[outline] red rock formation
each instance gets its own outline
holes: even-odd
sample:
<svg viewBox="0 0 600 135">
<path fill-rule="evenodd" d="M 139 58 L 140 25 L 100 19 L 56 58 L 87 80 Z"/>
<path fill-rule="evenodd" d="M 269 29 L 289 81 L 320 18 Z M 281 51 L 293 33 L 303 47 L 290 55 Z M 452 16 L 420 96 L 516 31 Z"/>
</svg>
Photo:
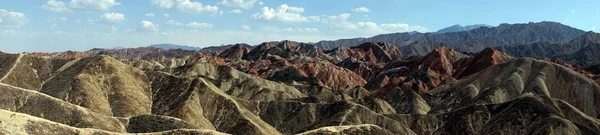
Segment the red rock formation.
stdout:
<svg viewBox="0 0 600 135">
<path fill-rule="evenodd" d="M 246 47 L 242 44 L 237 44 L 232 47 L 225 50 L 219 54 L 219 57 L 231 59 L 240 59 L 245 55 L 250 52 L 250 49 Z"/>
<path fill-rule="evenodd" d="M 227 64 L 224 59 L 214 56 L 205 54 L 200 52 L 197 52 L 193 54 L 186 57 L 188 58 L 185 58 L 185 63 L 186 65 L 190 65 L 198 63 L 213 63 L 219 65 L 227 65 Z"/>
<path fill-rule="evenodd" d="M 414 65 L 409 68 L 409 72 L 413 72 L 422 69 L 420 68 L 428 67 L 428 68 L 441 74 L 448 75 L 452 74 L 455 68 L 454 65 L 455 65 L 460 62 L 459 61 L 467 56 L 463 54 L 454 51 L 450 48 L 442 47 L 444 46 L 440 46 L 435 48 L 432 52 L 422 58 Z"/>
<path fill-rule="evenodd" d="M 351 47 L 350 57 L 358 58 L 359 59 L 369 63 L 385 63 L 393 61 L 391 55 L 382 48 L 375 43 L 373 42 L 367 42 L 355 47 Z"/>
<path fill-rule="evenodd" d="M 301 43 L 297 48 L 298 49 L 296 50 L 304 56 L 306 56 L 316 58 L 320 58 L 324 56 L 325 54 L 321 49 L 314 45 Z"/>
<path fill-rule="evenodd" d="M 512 57 L 503 52 L 500 51 L 493 48 L 486 48 L 479 53 L 474 57 L 466 64 L 461 67 L 454 73 L 454 77 L 458 79 L 460 79 L 478 72 L 483 70 L 493 65 L 507 61 L 511 59 L 512 59 Z"/>
<path fill-rule="evenodd" d="M 71 51 L 67 51 L 65 52 L 45 53 L 43 52 L 36 52 L 30 53 L 34 56 L 39 57 L 46 57 L 58 59 L 74 59 L 78 58 L 89 57 L 93 55 L 91 53 L 81 52 Z"/>
<path fill-rule="evenodd" d="M 319 83 L 326 87 L 338 90 L 344 90 L 358 86 L 363 86 L 367 83 L 361 76 L 347 69 L 338 67 L 328 62 L 320 60 L 316 60 L 307 63 L 300 67 L 301 72 L 308 77 L 313 77 L 319 80 Z"/>
<path fill-rule="evenodd" d="M 31 54 L 35 55 L 33 56 L 54 58 L 61 59 L 71 59 L 103 55 L 108 55 L 115 58 L 122 60 L 132 60 L 137 59 L 148 60 L 163 61 L 167 59 L 176 58 L 181 58 L 192 54 L 196 52 L 196 51 L 178 49 L 164 50 L 159 48 L 149 47 L 140 47 L 136 48 L 112 49 L 101 49 L 97 48 L 90 50 L 82 52 L 71 51 L 51 53 L 44 53 L 36 52 Z"/>
<path fill-rule="evenodd" d="M 286 40 L 284 41 L 277 46 L 278 47 L 284 50 L 289 51 L 295 51 L 297 50 L 297 46 L 292 42 L 288 40 Z"/>
<path fill-rule="evenodd" d="M 373 78 L 380 73 L 383 69 L 385 63 L 367 63 L 359 60 L 353 57 L 349 57 L 344 60 L 336 65 L 337 66 L 349 69 L 358 74 L 363 78 L 368 80 L 369 79 Z"/>
</svg>

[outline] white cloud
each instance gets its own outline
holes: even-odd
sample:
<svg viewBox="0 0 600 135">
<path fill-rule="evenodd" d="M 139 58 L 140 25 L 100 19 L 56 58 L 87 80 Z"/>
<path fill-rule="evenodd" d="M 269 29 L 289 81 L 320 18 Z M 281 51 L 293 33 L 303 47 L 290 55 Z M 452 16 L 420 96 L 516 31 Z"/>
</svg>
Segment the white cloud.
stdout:
<svg viewBox="0 0 600 135">
<path fill-rule="evenodd" d="M 119 3 L 114 0 L 71 0 L 69 6 L 72 10 L 84 12 L 90 12 L 105 11 L 113 7 L 114 6 L 120 5 L 120 3 Z"/>
<path fill-rule="evenodd" d="M 9 11 L 4 9 L 0 9 L 0 19 L 2 20 L 0 23 L 0 25 L 4 26 L 8 26 L 19 27 L 23 25 L 28 23 L 28 20 L 25 14 L 20 12 Z"/>
<path fill-rule="evenodd" d="M 227 7 L 231 7 L 238 8 L 248 9 L 252 7 L 256 2 L 256 0 L 224 0 L 220 3 L 223 5 Z"/>
<path fill-rule="evenodd" d="M 209 23 L 191 22 L 190 22 L 184 25 L 184 24 L 175 20 L 169 20 L 165 23 L 168 25 L 175 26 L 183 26 L 190 29 L 205 29 L 212 28 L 213 26 L 213 24 Z"/>
<path fill-rule="evenodd" d="M 166 24 L 176 26 L 181 26 L 184 25 L 180 22 L 173 20 L 168 20 Z"/>
<path fill-rule="evenodd" d="M 352 30 L 357 29 L 357 26 L 354 24 L 350 22 L 348 22 L 348 18 L 352 15 L 348 13 L 344 13 L 337 16 L 329 16 L 323 19 L 322 20 L 323 23 L 329 24 L 334 28 L 340 30 Z"/>
<path fill-rule="evenodd" d="M 411 32 L 413 31 L 426 32 L 428 31 L 427 28 L 420 26 L 411 26 L 407 24 L 401 23 L 391 23 L 389 24 L 379 24 L 379 27 L 384 30 L 386 31 L 393 32 Z"/>
<path fill-rule="evenodd" d="M 48 0 L 45 4 L 41 6 L 41 8 L 49 11 L 61 13 L 85 12 L 92 12 L 105 11 L 115 6 L 120 5 L 120 3 L 115 1 L 116 0 L 71 0 L 67 5 L 65 2 L 56 0 Z"/>
<path fill-rule="evenodd" d="M 49 11 L 61 13 L 85 12 L 91 12 L 106 11 L 115 6 L 120 5 L 120 3 L 115 1 L 116 0 L 71 0 L 68 5 L 64 2 L 62 1 L 52 0 L 48 0 L 45 4 L 41 6 L 41 8 Z"/>
<path fill-rule="evenodd" d="M 64 22 L 66 22 L 67 18 L 65 17 L 59 17 L 58 19 L 54 17 L 53 18 L 46 20 L 46 22 L 51 23 L 55 23 L 59 21 Z"/>
<path fill-rule="evenodd" d="M 41 8 L 49 11 L 61 13 L 72 13 L 73 11 L 68 7 L 67 6 L 64 2 L 60 1 L 52 0 L 48 0 Z"/>
<path fill-rule="evenodd" d="M 400 23 L 378 24 L 374 22 L 369 21 L 365 22 L 348 22 L 348 18 L 352 15 L 348 13 L 346 13 L 336 16 L 329 16 L 321 20 L 323 23 L 328 24 L 333 27 L 337 31 L 355 31 L 373 33 L 382 34 L 380 33 L 399 32 L 407 32 L 414 31 L 425 32 L 429 31 L 425 28 L 420 26 L 411 26 L 407 24 Z"/>
<path fill-rule="evenodd" d="M 271 21 L 284 22 L 317 22 L 320 20 L 320 16 L 310 16 L 306 17 L 301 14 L 305 10 L 301 7 L 289 7 L 288 5 L 284 4 L 282 5 L 281 5 L 276 9 L 265 7 L 262 8 L 261 12 L 253 14 L 251 17 L 254 19 L 259 20 Z"/>
<path fill-rule="evenodd" d="M 596 27 L 592 27 L 591 30 L 596 30 L 598 28 Z"/>
<path fill-rule="evenodd" d="M 244 30 L 251 30 L 251 28 L 247 25 L 241 25 L 241 27 L 240 28 Z"/>
<path fill-rule="evenodd" d="M 112 12 L 108 12 L 101 15 L 101 20 L 102 18 L 105 22 L 115 24 L 115 23 L 119 23 L 125 20 L 125 15 L 120 13 Z"/>
<path fill-rule="evenodd" d="M 169 18 L 171 16 L 169 14 L 165 14 L 163 15 L 165 18 Z"/>
<path fill-rule="evenodd" d="M 318 32 L 320 31 L 316 28 L 285 28 L 287 29 L 283 29 L 283 31 L 290 32 Z"/>
<path fill-rule="evenodd" d="M 181 11 L 179 12 L 198 13 L 205 13 L 214 15 L 218 15 L 218 13 L 219 11 L 217 6 L 203 5 L 202 3 L 198 2 L 193 2 L 189 0 L 178 0 L 176 6 L 177 10 Z"/>
<path fill-rule="evenodd" d="M 153 7 L 157 7 L 161 8 L 168 9 L 172 8 L 175 3 L 173 0 L 151 0 L 151 6 Z"/>
<path fill-rule="evenodd" d="M 137 32 L 136 28 L 130 29 L 117 27 L 118 31 L 114 33 L 105 32 L 110 26 L 109 25 L 95 31 L 83 32 L 85 31 L 68 31 L 58 34 L 45 31 L 38 32 L 18 31 L 5 30 L 4 34 L 0 29 L 0 50 L 7 52 L 31 52 L 35 51 L 50 52 L 67 51 L 65 50 L 83 51 L 95 48 L 113 48 L 117 46 L 126 47 L 138 47 L 151 44 L 162 43 L 182 44 L 194 46 L 205 47 L 224 44 L 237 43 L 259 44 L 266 41 L 278 41 L 285 39 L 302 42 L 314 42 L 322 40 L 333 40 L 345 37 L 326 35 L 322 35 L 318 33 L 271 33 L 256 31 L 226 30 L 212 30 L 190 31 L 171 32 L 167 31 L 151 32 Z M 198 37 L 202 37 L 209 40 L 198 40 Z M 39 44 L 45 44 L 42 46 Z"/>
<path fill-rule="evenodd" d="M 157 24 L 155 24 L 149 21 L 144 20 L 140 22 L 137 29 L 139 31 L 144 31 L 148 32 L 149 31 L 153 31 L 155 32 L 159 30 L 159 25 Z"/>
<path fill-rule="evenodd" d="M 3 20 L 0 18 L 0 22 L 1 24 Z"/>
<path fill-rule="evenodd" d="M 203 13 L 218 16 L 218 15 L 222 15 L 222 13 L 217 6 L 205 5 L 202 3 L 194 1 L 186 0 L 151 0 L 151 6 L 166 9 L 173 9 L 180 12 L 191 13 Z"/>
<path fill-rule="evenodd" d="M 144 15 L 147 17 L 155 17 L 155 14 L 153 13 L 148 13 Z"/>
<path fill-rule="evenodd" d="M 260 30 L 264 32 L 280 32 L 281 30 L 279 28 L 271 26 L 260 26 Z"/>
<path fill-rule="evenodd" d="M 228 13 L 235 14 L 240 14 L 243 12 L 239 9 L 236 9 L 231 11 Z"/>
<path fill-rule="evenodd" d="M 366 7 L 357 7 L 359 8 L 352 9 L 352 11 L 357 12 L 361 12 L 365 13 L 372 12 Z"/>
<path fill-rule="evenodd" d="M 260 1 L 259 0 L 258 5 L 262 5 L 260 6 L 264 5 L 264 2 L 262 1 Z"/>
<path fill-rule="evenodd" d="M 95 24 L 100 20 L 96 19 L 97 20 L 88 19 L 88 24 Z"/>
<path fill-rule="evenodd" d="M 573 13 L 576 13 L 576 10 L 572 10 L 569 12 Z"/>
<path fill-rule="evenodd" d="M 191 29 L 203 29 L 212 28 L 213 26 L 212 24 L 208 23 L 191 22 L 190 22 L 184 26 Z"/>
</svg>

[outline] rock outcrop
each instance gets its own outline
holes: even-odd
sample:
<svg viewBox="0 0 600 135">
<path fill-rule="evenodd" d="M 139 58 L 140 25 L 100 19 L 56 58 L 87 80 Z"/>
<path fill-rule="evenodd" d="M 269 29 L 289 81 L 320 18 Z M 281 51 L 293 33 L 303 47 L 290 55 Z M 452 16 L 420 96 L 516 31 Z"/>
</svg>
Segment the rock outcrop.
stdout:
<svg viewBox="0 0 600 135">
<path fill-rule="evenodd" d="M 206 63 L 200 63 L 198 64 L 182 66 L 175 69 L 174 68 L 173 75 L 185 78 L 191 78 L 199 77 L 204 78 L 212 82 L 226 93 L 235 97 L 248 100 L 262 100 L 266 101 L 273 100 L 278 100 L 300 98 L 306 96 L 295 88 L 281 83 L 271 81 L 243 73 L 237 70 L 227 66 L 218 65 Z"/>
<path fill-rule="evenodd" d="M 0 67 L 0 82 L 23 88 L 34 90 L 40 90 L 42 86 L 46 81 L 52 74 L 55 68 L 61 66 L 60 62 L 44 58 L 35 57 L 30 54 L 26 53 L 16 54 L 12 54 L 0 53 L 0 58 L 3 63 Z"/>
<path fill-rule="evenodd" d="M 483 70 L 493 65 L 501 63 L 509 60 L 513 58 L 512 57 L 503 52 L 500 51 L 492 48 L 486 48 L 471 59 L 469 59 L 467 64 L 465 64 L 460 67 L 459 66 L 457 70 L 453 75 L 454 77 L 459 79 L 473 74 Z"/>
<path fill-rule="evenodd" d="M 96 49 L 64 59 L 45 54 L 7 54 L 0 51 L 0 134 L 184 134 L 255 134 L 259 135 L 306 134 L 468 134 L 600 134 L 600 85 L 600 77 L 593 67 L 585 69 L 558 59 L 513 58 L 500 50 L 490 48 L 478 53 L 460 53 L 445 47 L 422 46 L 408 51 L 434 50 L 425 56 L 404 57 L 394 44 L 369 42 L 353 47 L 342 47 L 324 52 L 312 45 L 290 41 L 264 43 L 251 50 L 244 44 L 233 45 L 223 49 L 220 54 L 185 51 L 172 50 L 168 51 L 150 48 L 124 49 Z M 419 40 L 414 45 L 432 43 Z"/>
<path fill-rule="evenodd" d="M 432 112 L 443 112 L 466 104 L 477 103 L 490 103 L 497 104 L 507 102 L 515 99 L 522 95 L 528 93 L 560 99 L 565 101 L 579 110 L 590 116 L 598 116 L 600 111 L 597 106 L 600 105 L 600 87 L 592 80 L 576 72 L 559 65 L 539 60 L 526 58 L 522 59 L 516 59 L 503 63 L 492 66 L 484 70 L 469 77 L 447 85 L 436 88 L 429 93 L 440 98 L 431 101 L 430 103 L 434 105 Z"/>
<path fill-rule="evenodd" d="M 108 116 L 127 117 L 145 114 L 150 114 L 151 102 L 151 93 L 148 79 L 142 71 L 133 67 L 122 63 L 118 60 L 108 56 L 97 56 L 93 57 L 83 58 L 71 61 L 59 69 L 56 74 L 51 77 L 43 86 L 40 92 L 92 110 L 101 114 Z"/>
<path fill-rule="evenodd" d="M 225 50 L 219 54 L 219 57 L 227 58 L 235 60 L 243 58 L 243 56 L 249 53 L 250 51 L 250 49 L 246 47 L 248 45 L 242 44 L 237 44 L 230 48 Z"/>
<path fill-rule="evenodd" d="M 234 134 L 281 134 L 280 132 L 268 124 L 264 122 L 257 116 L 247 110 L 238 99 L 230 96 L 207 80 L 202 78 L 180 78 L 163 73 L 152 73 L 151 78 L 153 85 L 155 99 L 153 107 L 153 113 L 160 115 L 167 115 L 180 118 L 183 120 L 205 129 L 211 129 L 215 128 L 217 131 Z"/>
</svg>

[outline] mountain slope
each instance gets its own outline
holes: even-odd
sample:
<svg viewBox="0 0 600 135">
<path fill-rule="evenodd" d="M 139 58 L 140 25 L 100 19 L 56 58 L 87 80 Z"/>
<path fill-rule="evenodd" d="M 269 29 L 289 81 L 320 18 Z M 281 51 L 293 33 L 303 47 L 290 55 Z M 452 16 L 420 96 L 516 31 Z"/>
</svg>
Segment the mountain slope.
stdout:
<svg viewBox="0 0 600 135">
<path fill-rule="evenodd" d="M 502 24 L 493 28 L 482 27 L 468 31 L 439 34 L 431 33 L 419 33 L 415 34 L 403 33 L 396 33 L 379 35 L 368 38 L 343 39 L 332 41 L 323 41 L 319 42 L 315 45 L 321 48 L 329 50 L 341 46 L 355 46 L 365 42 L 383 42 L 395 44 L 400 47 L 404 54 L 409 56 L 414 55 L 424 55 L 432 50 L 436 47 L 442 45 L 452 48 L 460 52 L 476 52 L 482 50 L 487 47 L 506 46 L 510 46 L 535 43 L 536 42 L 554 42 L 565 43 L 585 33 L 585 32 L 559 23 L 551 22 L 542 22 L 538 23 L 516 24 Z"/>
<path fill-rule="evenodd" d="M 441 29 L 435 32 L 435 33 L 440 34 L 454 32 L 469 31 L 477 28 L 484 27 L 493 27 L 493 26 L 482 24 L 476 24 L 474 25 L 466 25 L 468 26 L 455 25 Z"/>
<path fill-rule="evenodd" d="M 202 49 L 203 48 L 198 47 L 188 46 L 183 45 L 167 44 L 157 44 L 153 45 L 148 46 L 150 47 L 159 48 L 165 50 L 177 49 L 188 50 L 198 51 Z"/>
<path fill-rule="evenodd" d="M 522 57 L 545 58 L 551 58 L 560 59 L 567 62 L 571 64 L 576 64 L 584 67 L 593 65 L 600 64 L 600 60 L 597 59 L 600 58 L 600 54 L 594 53 L 595 52 L 600 51 L 598 47 L 597 47 L 600 42 L 600 34 L 592 32 L 588 32 L 583 35 L 576 38 L 565 44 L 544 42 L 540 42 L 527 45 L 522 45 L 510 47 L 496 47 L 499 49 L 503 50 L 509 54 L 516 57 Z"/>
<path fill-rule="evenodd" d="M 71 61 L 60 69 L 45 83 L 40 91 L 41 92 L 77 105 L 88 108 L 94 111 L 107 116 L 127 117 L 144 114 L 150 114 L 151 96 L 149 82 L 145 74 L 140 70 L 125 64 L 114 58 L 105 55 L 99 56 L 83 58 Z"/>
</svg>

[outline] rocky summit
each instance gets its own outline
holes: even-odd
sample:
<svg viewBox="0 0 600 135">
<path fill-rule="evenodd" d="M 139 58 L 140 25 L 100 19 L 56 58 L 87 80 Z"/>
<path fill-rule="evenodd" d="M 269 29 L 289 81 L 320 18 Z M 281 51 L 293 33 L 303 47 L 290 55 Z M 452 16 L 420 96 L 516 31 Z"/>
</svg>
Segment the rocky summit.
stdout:
<svg viewBox="0 0 600 135">
<path fill-rule="evenodd" d="M 303 43 L 288 40 L 267 42 L 254 46 L 243 43 L 191 50 L 150 47 L 107 49 L 95 49 L 79 52 L 73 51 L 49 53 L 42 52 L 28 53 L 0 53 L 0 134 L 47 134 L 51 135 L 90 134 L 110 135 L 117 134 L 180 135 L 196 134 L 285 135 L 291 134 L 314 135 L 375 134 L 380 135 L 424 135 L 551 134 L 555 135 L 572 134 L 594 135 L 600 132 L 600 54 L 594 53 L 600 42 L 599 34 L 592 32 L 584 33 L 556 23 L 538 23 L 492 26 L 483 25 L 470 27 L 454 26 L 436 33 L 406 33 L 384 35 L 371 38 Z M 539 34 L 547 31 L 554 34 Z M 387 37 L 397 35 L 394 39 Z"/>
</svg>

